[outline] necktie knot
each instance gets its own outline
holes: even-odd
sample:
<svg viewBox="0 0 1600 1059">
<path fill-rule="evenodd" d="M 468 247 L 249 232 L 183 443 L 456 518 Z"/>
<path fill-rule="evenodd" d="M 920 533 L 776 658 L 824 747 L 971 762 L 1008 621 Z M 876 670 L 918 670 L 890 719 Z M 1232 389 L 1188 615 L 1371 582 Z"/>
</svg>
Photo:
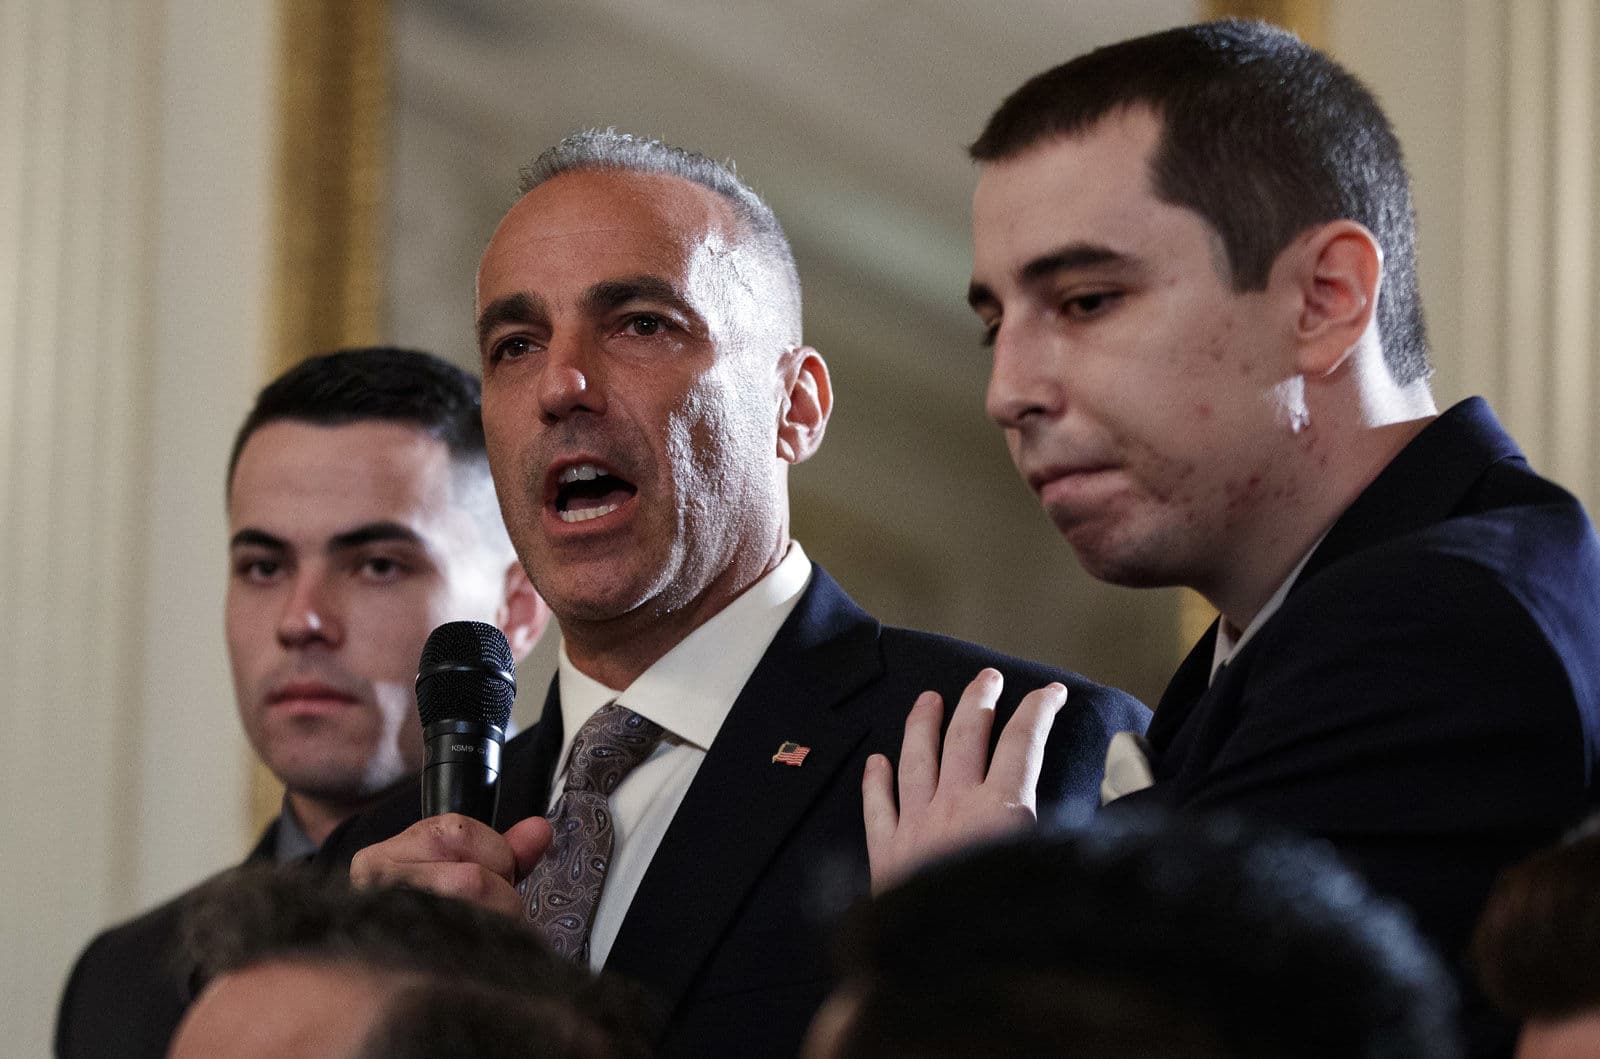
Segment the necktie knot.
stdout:
<svg viewBox="0 0 1600 1059">
<path fill-rule="evenodd" d="M 614 701 L 600 708 L 582 725 L 575 737 L 570 751 L 566 790 L 591 791 L 608 798 L 625 776 L 650 755 L 663 735 L 663 728 Z"/>
</svg>

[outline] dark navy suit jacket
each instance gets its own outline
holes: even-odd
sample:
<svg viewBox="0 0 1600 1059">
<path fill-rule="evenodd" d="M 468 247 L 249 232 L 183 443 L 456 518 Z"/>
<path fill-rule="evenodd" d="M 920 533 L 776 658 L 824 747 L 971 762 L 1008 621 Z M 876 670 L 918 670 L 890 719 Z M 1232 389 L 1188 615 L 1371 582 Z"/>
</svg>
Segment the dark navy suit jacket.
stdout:
<svg viewBox="0 0 1600 1059">
<path fill-rule="evenodd" d="M 192 968 L 182 948 L 180 928 L 185 904 L 193 889 L 95 937 L 80 956 L 70 974 L 59 1005 L 54 1047 L 60 1059 L 159 1059 L 165 1055 L 172 1036 L 192 997 L 190 986 Z M 278 825 L 276 819 L 266 830 L 244 863 L 268 862 L 274 858 Z"/>
<path fill-rule="evenodd" d="M 1600 546 L 1581 506 L 1568 493 L 1534 474 L 1484 402 L 1474 398 L 1452 408 L 1423 430 L 1338 519 L 1294 583 L 1281 608 L 1207 687 L 1215 628 L 1195 647 L 1165 692 L 1148 732 L 1156 785 L 1117 802 L 1235 813 L 1325 837 L 1382 892 L 1402 900 L 1446 957 L 1459 958 L 1497 871 L 1560 835 L 1593 807 L 1600 726 Z"/>
<path fill-rule="evenodd" d="M 979 668 L 993 665 L 1007 678 L 995 734 L 1026 692 L 1056 679 L 1068 685 L 1070 698 L 1053 725 L 1039 790 L 1040 815 L 1086 819 L 1096 806 L 1106 744 L 1114 731 L 1143 729 L 1149 714 L 1134 698 L 1072 674 L 1003 656 L 947 637 L 882 626 L 853 603 L 819 566 L 810 584 L 735 702 L 642 880 L 604 966 L 658 993 L 668 1014 L 661 1046 L 664 1055 L 793 1055 L 831 982 L 826 959 L 827 929 L 844 907 L 869 890 L 860 790 L 865 761 L 872 752 L 898 757 L 905 717 L 920 691 L 938 690 L 951 708 Z M 498 826 L 545 812 L 562 736 L 554 690 L 539 724 L 506 745 Z M 346 859 L 363 846 L 391 836 L 419 818 L 416 793 L 351 822 L 323 847 L 326 860 Z M 785 740 L 812 748 L 801 767 L 771 762 Z"/>
</svg>

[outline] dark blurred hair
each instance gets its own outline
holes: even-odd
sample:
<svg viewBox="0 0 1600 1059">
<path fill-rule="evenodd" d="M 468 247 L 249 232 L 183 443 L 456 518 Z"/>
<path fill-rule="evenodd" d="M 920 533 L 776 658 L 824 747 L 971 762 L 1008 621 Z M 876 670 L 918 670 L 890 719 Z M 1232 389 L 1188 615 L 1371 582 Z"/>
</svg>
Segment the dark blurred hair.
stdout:
<svg viewBox="0 0 1600 1059">
<path fill-rule="evenodd" d="M 544 997 L 525 997 L 502 988 L 487 989 L 477 984 L 429 980 L 401 988 L 389 1001 L 355 1059 L 437 1059 L 441 1057 L 470 1057 L 476 1059 L 639 1059 L 650 1054 L 640 1041 L 620 1041 L 567 1003 Z"/>
<path fill-rule="evenodd" d="M 1399 384 L 1429 376 L 1428 345 L 1416 274 L 1415 221 L 1409 179 L 1398 140 L 1374 97 L 1353 75 L 1288 32 L 1257 22 L 1232 19 L 1178 28 L 1103 47 L 1032 78 L 1002 103 L 969 151 L 980 162 L 1004 161 L 1049 140 L 1079 136 L 1111 113 L 1130 106 L 1148 106 L 1161 118 L 1163 135 L 1150 163 L 1154 190 L 1159 198 L 1195 212 L 1215 229 L 1225 247 L 1236 291 L 1263 289 L 1275 258 L 1301 233 L 1315 225 L 1341 219 L 1355 220 L 1372 231 L 1385 254 L 1377 316 L 1387 366 Z"/>
<path fill-rule="evenodd" d="M 632 1046 L 653 1034 L 659 1014 L 654 1001 L 639 988 L 608 977 L 598 977 L 552 951 L 537 934 L 505 916 L 460 901 L 409 888 L 353 889 L 346 877 L 299 866 L 254 865 L 227 872 L 202 886 L 187 902 L 182 927 L 183 946 L 197 967 L 197 989 L 212 978 L 269 960 L 357 965 L 378 976 L 420 977 L 422 986 L 509 992 L 514 999 L 558 1002 L 614 1040 L 622 1055 L 645 1054 Z"/>
<path fill-rule="evenodd" d="M 480 406 L 480 384 L 475 376 L 429 353 L 391 347 L 369 347 L 343 350 L 307 358 L 264 387 L 236 435 L 227 470 L 230 485 L 243 447 L 256 430 L 270 422 L 287 420 L 323 426 L 339 426 L 370 420 L 393 422 L 411 426 L 444 443 L 454 462 L 487 464 Z"/>
<path fill-rule="evenodd" d="M 1186 818 L 1179 824 L 1133 815 L 1099 820 L 1088 830 L 997 845 L 935 865 L 858 912 L 842 935 L 840 949 L 846 994 L 860 998 L 839 1055 L 850 1057 L 952 1056 L 976 1053 L 1070 1054 L 1081 1059 L 1152 1057 L 1296 1059 L 1439 1059 L 1457 1055 L 1452 981 L 1400 912 L 1376 898 L 1326 851 L 1299 840 L 1253 835 L 1230 823 Z"/>
<path fill-rule="evenodd" d="M 1600 819 L 1598 815 L 1566 843 L 1539 851 L 1500 875 L 1480 919 L 1472 946 L 1472 962 L 1486 994 L 1498 1008 L 1520 1019 L 1558 1019 L 1589 1009 L 1600 1009 Z"/>
</svg>

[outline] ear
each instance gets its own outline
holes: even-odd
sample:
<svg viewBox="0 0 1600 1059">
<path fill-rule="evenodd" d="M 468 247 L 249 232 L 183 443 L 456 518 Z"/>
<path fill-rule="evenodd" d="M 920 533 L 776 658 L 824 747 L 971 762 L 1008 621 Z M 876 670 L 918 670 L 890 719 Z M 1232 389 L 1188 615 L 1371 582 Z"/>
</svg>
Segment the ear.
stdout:
<svg viewBox="0 0 1600 1059">
<path fill-rule="evenodd" d="M 820 447 L 832 406 L 832 389 L 827 366 L 818 352 L 810 347 L 801 346 L 791 351 L 785 359 L 785 378 L 787 389 L 780 410 L 777 434 L 777 457 L 785 462 L 795 465 L 809 458 Z"/>
<path fill-rule="evenodd" d="M 549 607 L 532 585 L 518 560 L 513 559 L 508 565 L 504 577 L 504 589 L 501 602 L 496 612 L 495 623 L 506 636 L 514 660 L 519 663 L 527 656 L 543 632 L 551 616 Z"/>
<path fill-rule="evenodd" d="M 1300 315 L 1296 322 L 1297 368 L 1307 376 L 1326 376 L 1341 366 L 1373 325 L 1382 275 L 1383 251 L 1370 230 L 1353 221 L 1343 220 L 1322 225 L 1303 237 L 1294 278 L 1301 298 Z"/>
</svg>

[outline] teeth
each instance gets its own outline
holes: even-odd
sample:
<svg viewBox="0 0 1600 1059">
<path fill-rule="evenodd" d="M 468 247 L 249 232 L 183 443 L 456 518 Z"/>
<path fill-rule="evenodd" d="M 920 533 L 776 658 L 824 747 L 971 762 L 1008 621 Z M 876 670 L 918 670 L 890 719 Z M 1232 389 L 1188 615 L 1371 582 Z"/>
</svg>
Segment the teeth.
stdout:
<svg viewBox="0 0 1600 1059">
<path fill-rule="evenodd" d="M 577 510 L 566 510 L 557 512 L 559 518 L 565 523 L 576 523 L 597 518 L 615 511 L 621 505 L 614 503 L 599 507 Z"/>
<path fill-rule="evenodd" d="M 603 473 L 596 465 L 589 463 L 584 463 L 567 467 L 560 475 L 557 483 L 563 485 L 579 481 L 593 481 Z"/>
</svg>

